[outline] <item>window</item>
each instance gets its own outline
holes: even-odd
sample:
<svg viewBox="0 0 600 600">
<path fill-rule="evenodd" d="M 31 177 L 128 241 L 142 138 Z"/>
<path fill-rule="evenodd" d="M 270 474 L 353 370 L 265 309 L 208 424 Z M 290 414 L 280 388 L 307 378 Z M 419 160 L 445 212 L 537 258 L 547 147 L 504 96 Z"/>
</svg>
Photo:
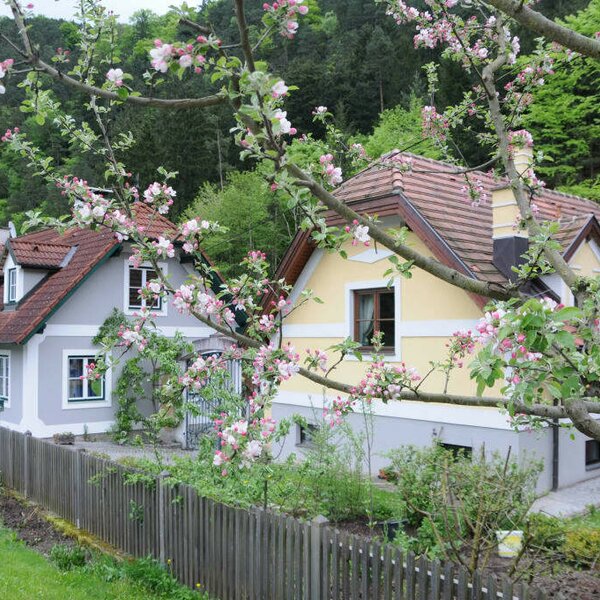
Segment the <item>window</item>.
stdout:
<svg viewBox="0 0 600 600">
<path fill-rule="evenodd" d="M 146 267 L 137 268 L 129 267 L 128 294 L 128 309 L 140 309 L 146 305 L 146 301 L 141 298 L 139 292 L 142 289 L 146 287 L 147 282 L 157 278 L 157 274 L 154 269 Z M 162 310 L 162 301 L 159 297 L 154 303 L 151 308 L 158 310 Z"/>
<path fill-rule="evenodd" d="M 4 354 L 0 354 L 0 399 L 3 400 L 4 405 L 8 404 L 10 391 L 10 359 L 8 355 Z"/>
<path fill-rule="evenodd" d="M 86 379 L 85 376 L 87 374 L 89 365 L 95 363 L 95 356 L 68 356 L 67 360 L 68 364 L 67 375 L 68 373 L 67 390 L 69 403 L 104 400 L 104 377 L 97 379 Z"/>
<path fill-rule="evenodd" d="M 298 425 L 298 445 L 310 445 L 313 443 L 315 434 L 318 432 L 318 426 L 310 423 L 306 423 L 305 425 Z"/>
<path fill-rule="evenodd" d="M 354 340 L 360 343 L 362 348 L 367 349 L 372 348 L 372 339 L 375 332 L 379 331 L 383 333 L 383 349 L 389 351 L 393 351 L 395 343 L 395 294 L 393 289 L 381 288 L 380 289 L 354 290 Z"/>
<path fill-rule="evenodd" d="M 446 450 L 452 453 L 453 457 L 456 458 L 463 457 L 468 458 L 472 458 L 472 447 L 468 446 L 453 444 L 446 443 L 440 442 L 440 446 Z"/>
<path fill-rule="evenodd" d="M 10 268 L 8 271 L 8 302 L 15 302 L 17 297 L 17 268 Z"/>
<path fill-rule="evenodd" d="M 594 440 L 587 440 L 585 446 L 585 466 L 589 468 L 593 468 L 600 467 L 600 441 Z"/>
</svg>

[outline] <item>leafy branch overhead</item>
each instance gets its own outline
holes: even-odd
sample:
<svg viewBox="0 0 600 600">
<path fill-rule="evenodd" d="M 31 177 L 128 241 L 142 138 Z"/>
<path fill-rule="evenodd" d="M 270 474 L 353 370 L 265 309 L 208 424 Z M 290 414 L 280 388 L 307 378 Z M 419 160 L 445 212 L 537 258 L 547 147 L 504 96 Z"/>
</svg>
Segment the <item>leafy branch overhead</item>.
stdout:
<svg viewBox="0 0 600 600">
<path fill-rule="evenodd" d="M 69 205 L 70 217 L 58 220 L 35 215 L 39 224 L 109 230 L 132 250 L 131 265 L 150 264 L 157 275 L 140 290 L 146 307 L 160 299 L 237 342 L 219 357 L 195 356 L 181 374 L 153 383 L 161 397 L 203 387 L 207 381 L 226 370 L 227 360 L 242 360 L 249 388 L 246 398 L 226 407 L 215 421 L 222 443 L 213 460 L 226 473 L 230 463 L 245 465 L 270 458 L 271 442 L 283 435 L 288 424 L 275 422 L 269 409 L 282 384 L 299 375 L 324 388 L 342 393 L 323 409 L 332 427 L 359 403 L 413 401 L 504 408 L 517 426 L 524 422 L 539 426 L 552 419 L 567 418 L 584 434 L 599 440 L 600 315 L 598 279 L 582 276 L 571 267 L 547 218 L 543 220 L 536 203 L 545 189 L 534 168 L 545 157 L 534 152 L 536 140 L 524 126 L 529 104 L 554 73 L 556 54 L 580 53 L 576 60 L 595 60 L 600 41 L 543 16 L 528 2 L 427 0 L 427 7 L 398 0 L 378 3 L 390 26 L 412 31 L 417 54 L 424 48 L 454 65 L 465 84 L 457 101 L 446 107 L 435 102 L 444 88 L 435 62 L 426 65 L 428 102 L 421 107 L 420 135 L 427 140 L 427 152 L 446 159 L 448 173 L 465 181 L 461 193 L 475 210 L 486 201 L 487 190 L 480 177 L 484 169 L 512 195 L 516 209 L 514 229 L 528 232 L 530 244 L 523 263 L 503 281 L 485 279 L 459 261 L 443 261 L 420 250 L 409 238 L 406 226 L 391 231 L 377 215 L 357 210 L 342 198 L 344 179 L 364 168 L 393 170 L 400 177 L 415 170 L 408 140 L 398 137 L 407 146 L 374 158 L 367 154 L 376 141 L 364 145 L 340 126 L 342 109 L 333 112 L 318 100 L 309 115 L 320 138 L 302 136 L 300 124 L 291 117 L 297 87 L 280 76 L 269 47 L 293 47 L 300 32 L 326 26 L 314 2 L 283 0 L 247 12 L 244 0 L 229 3 L 235 14 L 235 39 L 224 41 L 211 17 L 211 9 L 182 10 L 176 26 L 139 53 L 147 68 L 141 85 L 121 64 L 118 40 L 122 31 L 115 19 L 91 0 L 81 3 L 77 17 L 77 52 L 46 61 L 37 49 L 28 24 L 32 16 L 17 0 L 9 0 L 18 37 L 7 37 L 14 56 L 3 61 L 1 75 L 11 87 L 18 79 L 24 107 L 44 131 L 51 130 L 76 153 L 102 165 L 102 189 L 92 186 L 77 171 L 44 154 L 38 141 L 20 128 L 9 128 L 2 139 L 47 185 L 58 189 Z M 490 301 L 476 330 L 457 332 L 449 342 L 449 359 L 431 365 L 429 373 L 418 373 L 409 363 L 386 361 L 384 340 L 374 331 L 371 355 L 362 356 L 354 340 L 339 341 L 329 348 L 310 348 L 303 358 L 283 337 L 286 319 L 307 304 L 319 301 L 309 289 L 300 292 L 275 274 L 262 250 L 254 246 L 224 281 L 202 252 L 203 248 L 227 241 L 228 227 L 210 217 L 210 203 L 232 201 L 223 189 L 227 180 L 243 194 L 246 184 L 258 211 L 284 212 L 291 231 L 299 226 L 319 249 L 344 257 L 349 246 L 384 247 L 391 253 L 389 278 L 408 277 L 421 270 L 444 284 Z M 219 188 L 204 188 L 198 203 L 176 230 L 152 236 L 140 225 L 136 208 L 143 204 L 152 224 L 175 209 L 178 199 L 175 170 L 155 164 L 155 171 L 139 180 L 126 161 L 137 139 L 129 127 L 115 127 L 127 107 L 192 109 L 177 113 L 184 125 L 207 119 L 204 109 L 216 105 L 227 114 L 230 138 L 216 141 L 220 161 L 226 144 L 237 149 L 239 161 L 254 168 L 251 175 L 222 177 Z M 136 319 L 119 325 L 118 335 L 103 339 L 105 355 L 90 378 L 98 375 L 118 353 L 133 348 L 152 361 L 154 344 L 162 356 L 167 350 L 151 333 L 152 311 L 145 307 Z M 577 304 L 575 308 L 531 292 L 540 277 L 551 274 L 560 279 Z M 198 271 L 183 284 L 175 286 L 160 267 L 160 262 L 182 253 Z M 479 395 L 448 395 L 448 379 L 469 360 Z M 517 22 L 545 35 L 524 65 L 521 61 L 521 39 L 516 33 Z M 363 376 L 352 382 L 340 381 L 339 366 L 352 353 L 364 362 Z M 466 161 L 460 147 L 461 135 L 472 136 L 480 149 L 479 162 Z M 189 97 L 166 97 L 172 83 L 185 82 Z M 75 117 L 70 110 L 73 93 L 84 105 Z M 447 382 L 442 389 L 432 390 L 433 372 Z M 180 162 L 194 162 L 194 147 L 189 145 Z M 378 89 L 381 107 L 386 103 L 381 70 Z M 239 315 L 244 313 L 245 325 L 241 331 Z"/>
</svg>

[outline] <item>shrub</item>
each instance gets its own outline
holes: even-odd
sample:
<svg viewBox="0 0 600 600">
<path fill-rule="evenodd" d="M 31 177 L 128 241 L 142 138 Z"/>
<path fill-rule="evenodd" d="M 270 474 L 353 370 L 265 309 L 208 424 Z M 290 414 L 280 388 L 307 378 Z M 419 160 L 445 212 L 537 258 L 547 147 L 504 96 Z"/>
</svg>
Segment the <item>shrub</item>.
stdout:
<svg viewBox="0 0 600 600">
<path fill-rule="evenodd" d="M 534 548 L 546 551 L 561 551 L 565 541 L 566 528 L 564 522 L 557 518 L 537 513 L 529 516 L 528 520 L 529 526 L 529 535 L 530 543 Z"/>
<path fill-rule="evenodd" d="M 187 588 L 181 586 L 173 576 L 162 566 L 155 559 L 149 558 L 133 560 L 125 563 L 123 569 L 126 577 L 137 584 L 148 592 L 173 600 L 198 600 L 198 595 Z"/>
<path fill-rule="evenodd" d="M 523 466 L 507 457 L 496 455 L 486 456 L 483 450 L 476 456 L 471 457 L 464 453 L 454 454 L 438 444 L 428 448 L 404 447 L 389 454 L 392 469 L 399 475 L 396 484 L 399 499 L 406 507 L 406 513 L 410 523 L 417 530 L 418 550 L 432 556 L 442 552 L 450 560 L 462 562 L 465 548 L 470 548 L 467 568 L 472 571 L 488 561 L 497 544 L 496 531 L 516 529 L 522 524 L 535 497 L 535 486 L 541 467 L 538 462 Z"/>
<path fill-rule="evenodd" d="M 50 558 L 61 571 L 67 571 L 75 568 L 84 566 L 86 563 L 86 551 L 79 546 L 70 546 L 63 544 L 57 544 L 52 547 L 50 553 Z"/>
<path fill-rule="evenodd" d="M 600 529 L 580 528 L 566 533 L 563 548 L 566 559 L 578 565 L 595 566 L 600 558 Z"/>
</svg>

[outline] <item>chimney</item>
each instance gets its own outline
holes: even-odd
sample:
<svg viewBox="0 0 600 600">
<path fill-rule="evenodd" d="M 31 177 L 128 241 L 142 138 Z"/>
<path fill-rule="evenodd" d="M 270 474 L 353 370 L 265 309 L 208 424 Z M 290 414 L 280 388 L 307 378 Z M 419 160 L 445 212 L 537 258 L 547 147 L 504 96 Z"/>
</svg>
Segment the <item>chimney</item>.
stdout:
<svg viewBox="0 0 600 600">
<path fill-rule="evenodd" d="M 522 255 L 527 251 L 529 244 L 528 239 L 529 235 L 527 229 L 517 229 L 516 225 L 520 219 L 520 212 L 513 191 L 508 183 L 492 190 L 492 226 L 493 248 L 493 264 L 512 282 L 517 276 L 512 270 L 512 266 L 518 266 L 524 262 Z M 531 168 L 533 163 L 533 152 L 531 146 L 525 146 L 514 149 L 514 162 L 517 172 L 521 175 Z"/>
</svg>

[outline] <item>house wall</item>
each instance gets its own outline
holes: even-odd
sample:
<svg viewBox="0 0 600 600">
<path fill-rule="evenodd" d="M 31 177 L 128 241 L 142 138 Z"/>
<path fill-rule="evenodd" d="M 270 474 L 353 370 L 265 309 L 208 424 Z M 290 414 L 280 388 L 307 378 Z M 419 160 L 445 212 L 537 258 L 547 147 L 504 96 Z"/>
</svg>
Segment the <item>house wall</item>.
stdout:
<svg viewBox="0 0 600 600">
<path fill-rule="evenodd" d="M 513 455 L 521 460 L 539 459 L 545 463 L 538 485 L 540 493 L 552 488 L 552 435 L 549 427 L 538 431 L 515 431 L 510 425 L 508 417 L 499 410 L 417 402 L 394 402 L 387 405 L 378 403 L 375 408 L 375 470 L 386 463 L 381 454 L 402 444 L 429 445 L 435 434 L 448 443 L 470 446 L 476 451 L 484 442 L 487 450 L 506 453 L 510 446 Z M 295 301 L 302 289 L 311 289 L 325 304 L 307 303 L 290 314 L 283 331 L 283 343 L 290 342 L 302 357 L 307 349 L 326 348 L 352 335 L 352 290 L 364 287 L 384 287 L 388 279 L 384 274 L 391 264 L 385 259 L 391 254 L 386 250 L 348 244 L 344 247 L 349 259 L 316 250 L 301 274 L 291 297 Z M 431 361 L 443 361 L 447 355 L 446 342 L 455 330 L 473 328 L 483 313 L 469 294 L 415 267 L 411 279 L 396 278 L 393 284 L 396 290 L 396 352 L 385 359 L 393 363 L 404 361 L 422 374 L 428 373 Z M 274 418 L 283 418 L 298 412 L 308 418 L 322 415 L 324 389 L 301 377 L 295 377 L 283 384 L 273 406 Z M 576 432 L 574 442 L 569 439 L 570 432 L 561 431 L 559 486 L 565 486 L 599 474 L 585 469 L 584 448 L 585 437 Z M 586 241 L 573 257 L 570 264 L 583 275 L 597 275 L 600 271 L 600 250 Z M 368 365 L 348 356 L 332 375 L 336 380 L 351 384 L 359 381 Z M 453 371 L 447 390 L 450 394 L 475 395 L 477 389 L 469 377 L 469 368 Z M 433 373 L 423 385 L 422 390 L 437 392 L 443 390 L 445 382 L 442 373 Z M 432 252 L 411 232 L 406 242 L 421 253 L 430 256 Z M 297 451 L 295 430 L 283 442 L 283 457 Z M 361 429 L 360 417 L 351 414 L 350 423 Z M 488 396 L 500 396 L 499 387 L 485 392 Z M 330 365 L 337 357 L 330 354 Z"/>
<path fill-rule="evenodd" d="M 96 352 L 92 340 L 100 326 L 115 308 L 125 310 L 125 276 L 129 253 L 125 251 L 100 265 L 48 320 L 43 332 L 34 335 L 22 349 L 24 364 L 21 377 L 23 402 L 20 416 L 15 412 L 13 417 L 18 429 L 31 431 L 36 436 L 48 436 L 58 432 L 70 431 L 76 434 L 82 434 L 85 426 L 90 433 L 104 432 L 112 425 L 117 400 L 112 397 L 103 404 L 70 405 L 64 401 L 63 381 L 66 350 Z M 165 335 L 173 336 L 178 330 L 191 341 L 208 337 L 215 331 L 190 316 L 181 315 L 169 303 L 165 315 L 158 315 L 155 320 L 158 327 Z M 166 261 L 170 282 L 177 287 L 188 278 L 188 270 L 175 259 Z M 111 389 L 115 387 L 122 367 L 116 366 L 110 376 Z"/>
<path fill-rule="evenodd" d="M 22 402 L 21 404 L 23 376 L 22 374 L 23 362 L 22 358 L 23 354 L 21 347 L 14 345 L 0 345 L 0 352 L 5 351 L 10 352 L 9 381 L 9 401 L 5 406 L 4 411 L 0 413 L 0 426 L 5 424 L 10 426 L 20 423 L 22 416 Z"/>
<path fill-rule="evenodd" d="M 26 295 L 30 291 L 47 275 L 47 271 L 40 270 L 26 269 L 21 269 L 21 275 L 23 279 L 23 295 Z"/>
</svg>

